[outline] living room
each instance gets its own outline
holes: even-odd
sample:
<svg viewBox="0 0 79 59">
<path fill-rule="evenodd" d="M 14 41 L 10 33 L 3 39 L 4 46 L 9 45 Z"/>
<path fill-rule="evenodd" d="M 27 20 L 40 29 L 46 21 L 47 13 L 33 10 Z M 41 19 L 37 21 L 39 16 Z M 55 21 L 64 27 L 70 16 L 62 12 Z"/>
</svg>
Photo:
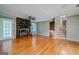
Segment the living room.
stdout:
<svg viewBox="0 0 79 59">
<path fill-rule="evenodd" d="M 79 50 L 78 52 L 79 46 L 78 47 L 79 42 L 79 34 L 78 29 L 79 31 L 78 25 L 79 19 L 78 21 L 79 17 L 79 12 L 78 14 L 79 10 L 79 4 L 49 4 L 51 5 L 47 4 L 1 4 L 0 7 L 0 54 L 6 55 L 4 54 L 11 55 L 52 55 L 69 54 L 79 54 Z M 67 47 L 64 47 L 65 46 Z M 62 47 L 64 48 L 61 48 Z"/>
</svg>

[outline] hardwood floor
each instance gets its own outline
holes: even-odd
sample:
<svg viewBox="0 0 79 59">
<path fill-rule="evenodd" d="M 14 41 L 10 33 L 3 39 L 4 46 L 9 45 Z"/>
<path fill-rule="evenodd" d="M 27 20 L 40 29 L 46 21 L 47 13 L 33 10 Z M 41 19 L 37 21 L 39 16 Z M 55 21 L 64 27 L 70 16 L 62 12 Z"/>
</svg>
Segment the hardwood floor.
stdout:
<svg viewBox="0 0 79 59">
<path fill-rule="evenodd" d="M 32 38 L 32 36 L 20 38 L 15 39 L 11 40 L 4 41 L 0 41 L 0 52 L 8 52 L 8 54 L 13 55 L 51 55 L 66 54 L 79 54 L 79 42 L 69 41 L 61 39 L 54 39 L 54 36 L 51 35 L 50 37 L 39 35 L 35 36 L 33 36 Z"/>
<path fill-rule="evenodd" d="M 69 41 L 63 40 L 63 44 L 61 50 L 59 54 L 70 55 L 70 54 L 73 55 L 79 55 L 79 42 Z"/>
</svg>

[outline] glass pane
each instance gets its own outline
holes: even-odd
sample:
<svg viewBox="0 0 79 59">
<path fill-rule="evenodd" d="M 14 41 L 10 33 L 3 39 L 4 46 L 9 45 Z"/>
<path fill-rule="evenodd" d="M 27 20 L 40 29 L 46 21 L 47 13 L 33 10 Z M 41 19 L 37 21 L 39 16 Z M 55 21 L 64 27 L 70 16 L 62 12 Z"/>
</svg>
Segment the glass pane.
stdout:
<svg viewBox="0 0 79 59">
<path fill-rule="evenodd" d="M 11 37 L 11 24 L 12 24 L 10 20 L 4 20 L 3 23 L 3 35 L 4 39 L 6 37 Z"/>
<path fill-rule="evenodd" d="M 33 33 L 35 31 L 37 31 L 37 27 L 36 23 L 32 23 L 32 29 Z"/>
</svg>

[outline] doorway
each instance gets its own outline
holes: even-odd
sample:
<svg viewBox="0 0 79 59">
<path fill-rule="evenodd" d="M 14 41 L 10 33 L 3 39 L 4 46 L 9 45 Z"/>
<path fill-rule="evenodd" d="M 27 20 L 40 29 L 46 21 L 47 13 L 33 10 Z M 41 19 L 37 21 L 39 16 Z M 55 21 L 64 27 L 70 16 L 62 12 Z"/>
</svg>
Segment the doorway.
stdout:
<svg viewBox="0 0 79 59">
<path fill-rule="evenodd" d="M 53 21 L 51 22 L 50 23 L 50 29 L 51 31 L 55 31 L 55 22 Z"/>
<path fill-rule="evenodd" d="M 54 38 L 55 26 L 55 18 L 48 24 L 50 24 L 49 28 L 50 26 L 50 37 L 53 37 Z"/>
<path fill-rule="evenodd" d="M 66 37 L 66 26 L 67 20 L 63 20 L 62 23 L 62 30 L 64 33 L 65 39 Z"/>
<path fill-rule="evenodd" d="M 62 38 L 66 38 L 66 36 L 67 30 L 66 32 L 67 24 L 67 16 L 65 14 L 64 16 L 60 16 L 60 20 L 61 26 L 61 31 L 60 32 L 62 33 L 59 33 L 63 35 L 60 35 L 64 37 Z"/>
</svg>

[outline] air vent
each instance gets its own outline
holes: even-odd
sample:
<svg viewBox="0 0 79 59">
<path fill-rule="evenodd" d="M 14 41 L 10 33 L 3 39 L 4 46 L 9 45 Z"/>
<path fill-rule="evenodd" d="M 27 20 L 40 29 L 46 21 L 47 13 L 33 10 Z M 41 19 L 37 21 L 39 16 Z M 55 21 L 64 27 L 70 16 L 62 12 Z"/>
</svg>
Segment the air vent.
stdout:
<svg viewBox="0 0 79 59">
<path fill-rule="evenodd" d="M 79 4 L 77 4 L 76 7 L 79 7 Z"/>
</svg>

